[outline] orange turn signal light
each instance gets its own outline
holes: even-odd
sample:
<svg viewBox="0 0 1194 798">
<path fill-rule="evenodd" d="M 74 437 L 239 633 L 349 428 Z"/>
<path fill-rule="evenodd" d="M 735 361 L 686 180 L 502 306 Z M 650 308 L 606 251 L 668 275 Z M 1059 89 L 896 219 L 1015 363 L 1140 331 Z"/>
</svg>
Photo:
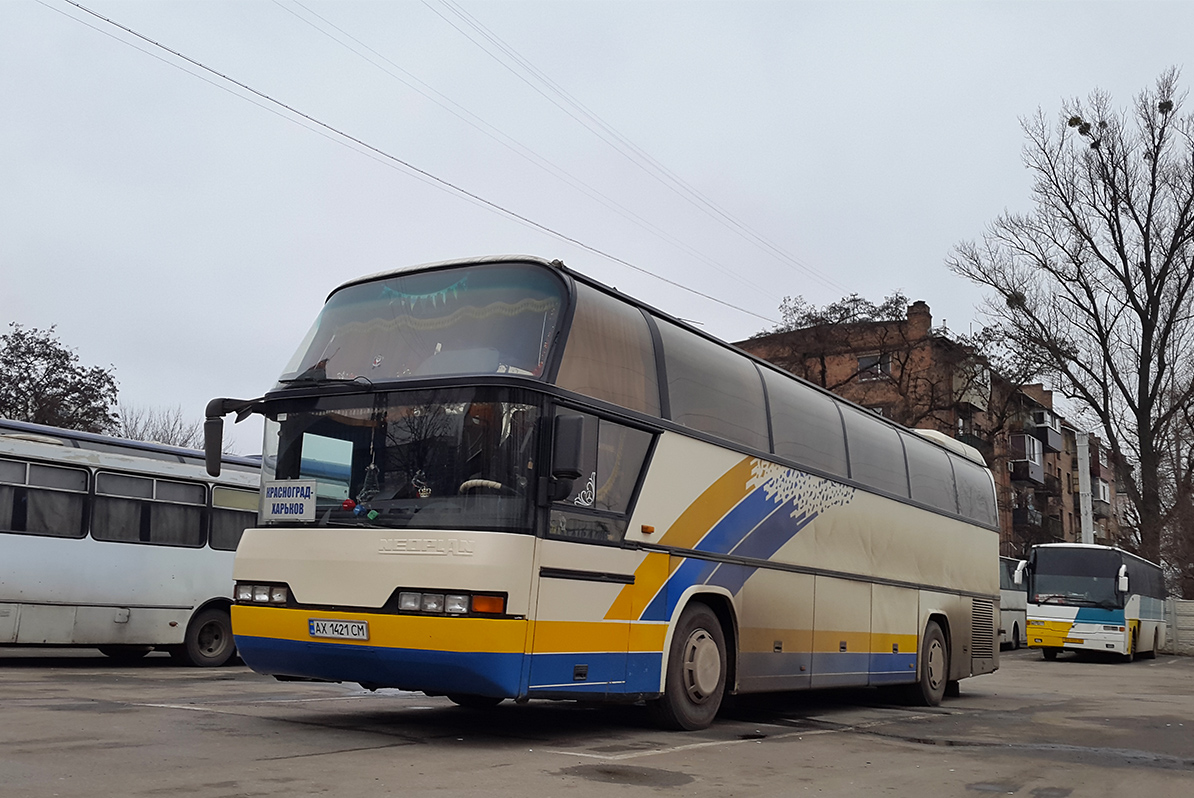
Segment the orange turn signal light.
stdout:
<svg viewBox="0 0 1194 798">
<path fill-rule="evenodd" d="M 504 597 L 498 596 L 472 595 L 472 612 L 492 614 L 504 614 L 505 610 L 504 603 Z"/>
</svg>

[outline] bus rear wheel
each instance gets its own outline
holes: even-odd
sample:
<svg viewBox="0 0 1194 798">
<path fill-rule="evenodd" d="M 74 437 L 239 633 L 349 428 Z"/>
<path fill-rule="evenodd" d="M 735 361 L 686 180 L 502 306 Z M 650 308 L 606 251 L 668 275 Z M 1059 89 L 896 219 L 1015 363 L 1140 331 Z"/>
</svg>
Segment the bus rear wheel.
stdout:
<svg viewBox="0 0 1194 798">
<path fill-rule="evenodd" d="M 726 684 L 727 658 L 724 633 L 716 614 L 704 603 L 692 603 L 683 611 L 674 633 L 669 652 L 664 696 L 647 704 L 653 717 L 662 728 L 677 730 L 696 730 L 708 727 L 716 716 L 721 704 Z"/>
<path fill-rule="evenodd" d="M 929 621 L 925 629 L 919 656 L 920 676 L 917 682 L 911 686 L 911 697 L 914 703 L 925 706 L 938 706 L 944 697 L 949 683 L 950 661 L 949 651 L 943 631 L 936 621 Z"/>
<path fill-rule="evenodd" d="M 1153 641 L 1151 649 L 1146 652 L 1142 652 L 1138 655 L 1142 658 L 1154 659 L 1157 657 L 1159 646 L 1159 630 L 1154 629 Z"/>
<path fill-rule="evenodd" d="M 172 648 L 170 652 L 172 657 L 184 664 L 196 667 L 218 667 L 227 663 L 235 653 L 235 644 L 233 638 L 230 617 L 226 610 L 215 608 L 209 608 L 197 614 L 189 624 L 183 645 Z"/>
</svg>

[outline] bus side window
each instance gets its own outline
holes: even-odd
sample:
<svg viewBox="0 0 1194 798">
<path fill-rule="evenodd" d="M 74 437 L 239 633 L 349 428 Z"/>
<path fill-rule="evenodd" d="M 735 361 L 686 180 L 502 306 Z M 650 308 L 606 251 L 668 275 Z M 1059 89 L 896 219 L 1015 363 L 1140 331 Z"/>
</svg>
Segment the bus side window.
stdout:
<svg viewBox="0 0 1194 798">
<path fill-rule="evenodd" d="M 0 460 L 0 530 L 56 537 L 79 538 L 85 536 L 85 515 L 88 474 L 86 470 L 29 463 L 27 477 L 25 463 L 11 460 Z"/>
<path fill-rule="evenodd" d="M 848 472 L 845 438 L 840 412 L 832 399 L 810 387 L 765 368 L 763 371 L 770 402 L 775 454 L 836 476 L 846 476 Z"/>
<path fill-rule="evenodd" d="M 766 452 L 770 451 L 770 446 L 763 388 L 759 372 L 752 361 L 729 349 L 725 348 L 667 321 L 656 320 L 663 343 L 671 419 L 679 424 Z"/>
<path fill-rule="evenodd" d="M 121 542 L 137 542 L 196 547 L 203 545 L 203 513 L 206 502 L 206 487 L 200 483 L 187 483 L 102 472 L 97 475 L 96 496 L 92 520 L 92 536 L 98 540 Z"/>
<path fill-rule="evenodd" d="M 951 514 L 957 514 L 958 507 L 954 476 L 948 453 L 915 435 L 901 435 L 906 451 L 912 495 L 913 499 Z"/>
<path fill-rule="evenodd" d="M 997 516 L 989 473 L 983 467 L 964 459 L 951 456 L 957 483 L 959 514 L 977 523 L 992 526 L 997 525 Z"/>
<path fill-rule="evenodd" d="M 847 437 L 851 478 L 866 485 L 900 497 L 909 497 L 908 476 L 904 455 L 899 435 L 894 427 L 882 422 L 876 417 L 851 408 L 843 408 Z"/>
<path fill-rule="evenodd" d="M 212 510 L 211 514 L 209 542 L 213 549 L 235 551 L 244 530 L 255 523 L 257 515 L 259 496 L 257 491 L 242 490 L 216 486 L 213 490 Z"/>
<path fill-rule="evenodd" d="M 586 450 L 581 458 L 582 476 L 575 481 L 571 496 L 552 505 L 550 535 L 562 537 L 613 542 L 621 540 L 626 531 L 626 519 L 652 440 L 652 434 L 610 421 L 586 415 Z"/>
</svg>

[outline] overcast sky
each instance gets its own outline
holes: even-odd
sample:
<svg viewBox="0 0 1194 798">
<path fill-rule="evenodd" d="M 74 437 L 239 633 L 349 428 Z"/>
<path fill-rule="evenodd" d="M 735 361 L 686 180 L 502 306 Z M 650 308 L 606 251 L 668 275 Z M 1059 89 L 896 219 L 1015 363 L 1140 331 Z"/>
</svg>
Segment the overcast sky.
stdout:
<svg viewBox="0 0 1194 798">
<path fill-rule="evenodd" d="M 0 321 L 56 330 L 86 365 L 114 365 L 122 401 L 144 407 L 181 407 L 197 421 L 212 396 L 257 397 L 274 382 L 332 287 L 360 275 L 399 266 L 474 255 L 522 253 L 557 259 L 733 342 L 770 326 L 785 294 L 823 305 L 854 291 L 876 301 L 896 289 L 930 304 L 935 322 L 963 332 L 978 322 L 979 291 L 943 266 L 953 244 L 978 237 L 999 212 L 1030 208 L 1019 119 L 1101 87 L 1123 107 L 1168 66 L 1191 67 L 1194 2 L 553 2 L 240 0 L 228 3 L 83 1 L 84 6 L 146 38 L 138 38 L 61 0 L 0 0 Z M 677 189 L 593 132 L 594 119 L 692 189 Z M 585 246 L 568 242 L 411 173 L 399 160 Z M 144 40 L 149 39 L 322 123 L 305 120 Z M 233 433 L 238 452 L 257 452 L 260 427 L 247 422 Z M 521 59 L 566 94 L 554 93 L 515 60 Z M 592 251 L 599 250 L 665 279 L 656 279 Z M 592 115 L 584 126 L 565 96 Z M 338 137 L 340 130 L 377 151 Z"/>
</svg>

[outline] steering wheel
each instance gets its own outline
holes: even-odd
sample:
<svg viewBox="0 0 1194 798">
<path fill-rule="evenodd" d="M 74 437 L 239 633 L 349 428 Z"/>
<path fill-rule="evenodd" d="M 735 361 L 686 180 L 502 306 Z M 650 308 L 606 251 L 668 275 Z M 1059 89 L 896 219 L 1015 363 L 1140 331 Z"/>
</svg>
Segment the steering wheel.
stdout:
<svg viewBox="0 0 1194 798">
<path fill-rule="evenodd" d="M 458 490 L 458 494 L 463 494 L 469 491 L 479 489 L 491 490 L 497 492 L 509 491 L 511 490 L 498 481 L 478 478 L 467 480 L 461 484 Z"/>
</svg>

